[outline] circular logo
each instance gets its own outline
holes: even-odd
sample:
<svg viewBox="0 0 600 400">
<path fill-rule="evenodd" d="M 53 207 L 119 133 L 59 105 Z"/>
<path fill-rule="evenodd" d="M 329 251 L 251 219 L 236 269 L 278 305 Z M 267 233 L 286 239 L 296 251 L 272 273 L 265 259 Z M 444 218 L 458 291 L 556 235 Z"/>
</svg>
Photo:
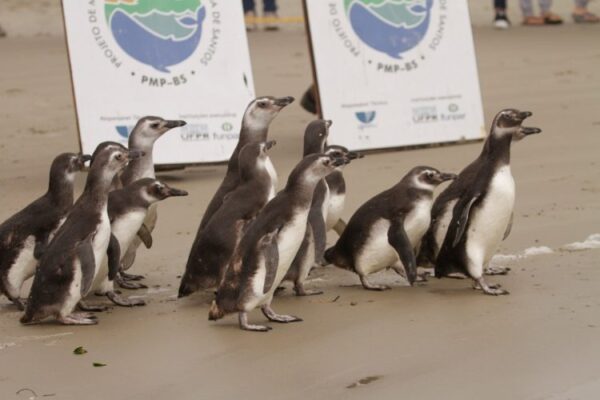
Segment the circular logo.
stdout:
<svg viewBox="0 0 600 400">
<path fill-rule="evenodd" d="M 114 39 L 125 53 L 136 60 L 152 67 L 161 72 L 170 73 L 169 67 L 180 63 L 190 57 L 197 50 L 202 34 L 202 28 L 206 15 L 206 8 L 202 5 L 201 0 L 179 0 L 175 1 L 153 0 L 104 0 L 106 20 Z"/>
<path fill-rule="evenodd" d="M 370 47 L 395 59 L 402 59 L 401 54 L 417 46 L 424 39 L 430 24 L 431 10 L 434 0 L 344 0 L 345 12 L 355 33 L 361 41 Z"/>
</svg>

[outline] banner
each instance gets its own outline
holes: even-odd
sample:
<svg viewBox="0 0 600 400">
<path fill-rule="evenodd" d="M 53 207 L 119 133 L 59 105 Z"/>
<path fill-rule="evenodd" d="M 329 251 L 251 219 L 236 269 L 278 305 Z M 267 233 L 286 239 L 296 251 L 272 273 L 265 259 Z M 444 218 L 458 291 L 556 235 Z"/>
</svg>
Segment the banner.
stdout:
<svg viewBox="0 0 600 400">
<path fill-rule="evenodd" d="M 63 0 L 63 9 L 82 152 L 91 153 L 99 142 L 110 140 L 125 143 L 138 118 L 148 115 L 160 116 L 166 119 L 184 119 L 189 125 L 166 132 L 155 149 L 154 158 L 156 164 L 181 164 L 222 161 L 228 159 L 237 142 L 243 113 L 248 103 L 254 96 L 254 87 L 241 1 L 214 0 Z"/>
<path fill-rule="evenodd" d="M 467 0 L 304 0 L 315 75 L 322 116 L 333 121 L 328 142 L 344 145 L 352 149 L 375 149 L 482 138 L 485 132 L 479 84 Z"/>
</svg>

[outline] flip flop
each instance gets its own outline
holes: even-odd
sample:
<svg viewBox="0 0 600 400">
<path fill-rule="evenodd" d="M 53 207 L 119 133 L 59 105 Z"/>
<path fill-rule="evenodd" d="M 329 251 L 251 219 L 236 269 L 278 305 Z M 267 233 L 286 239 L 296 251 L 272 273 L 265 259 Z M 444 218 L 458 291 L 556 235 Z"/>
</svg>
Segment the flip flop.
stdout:
<svg viewBox="0 0 600 400">
<path fill-rule="evenodd" d="M 545 25 L 545 19 L 542 17 L 533 16 L 529 16 L 524 18 L 523 23 L 524 26 L 541 26 Z"/>
<path fill-rule="evenodd" d="M 590 12 L 586 12 L 582 14 L 572 14 L 573 19 L 575 23 L 599 23 L 600 21 L 600 17 Z"/>
<path fill-rule="evenodd" d="M 558 15 L 553 13 L 548 13 L 543 16 L 544 22 L 545 24 L 550 25 L 558 25 L 563 23 L 563 22 L 562 18 Z"/>
</svg>

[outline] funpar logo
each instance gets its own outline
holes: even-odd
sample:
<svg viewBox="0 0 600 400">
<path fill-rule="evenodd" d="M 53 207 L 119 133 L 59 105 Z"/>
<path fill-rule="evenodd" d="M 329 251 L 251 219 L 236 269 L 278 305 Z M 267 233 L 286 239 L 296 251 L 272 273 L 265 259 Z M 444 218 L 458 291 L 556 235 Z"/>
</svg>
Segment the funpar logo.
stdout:
<svg viewBox="0 0 600 400">
<path fill-rule="evenodd" d="M 199 0 L 104 0 L 107 23 L 116 42 L 129 56 L 142 63 L 151 66 L 160 72 L 169 73 L 169 67 L 178 64 L 187 59 L 193 54 L 199 45 L 202 34 L 202 26 L 206 16 L 206 9 Z"/>
<path fill-rule="evenodd" d="M 367 124 L 372 123 L 376 116 L 376 111 L 369 111 L 367 112 L 356 112 L 355 115 L 358 120 L 364 124 Z"/>
<path fill-rule="evenodd" d="M 356 34 L 366 45 L 395 59 L 402 59 L 401 54 L 415 47 L 421 42 L 428 30 L 430 23 L 431 8 L 434 0 L 344 0 L 345 10 L 351 25 Z"/>
</svg>

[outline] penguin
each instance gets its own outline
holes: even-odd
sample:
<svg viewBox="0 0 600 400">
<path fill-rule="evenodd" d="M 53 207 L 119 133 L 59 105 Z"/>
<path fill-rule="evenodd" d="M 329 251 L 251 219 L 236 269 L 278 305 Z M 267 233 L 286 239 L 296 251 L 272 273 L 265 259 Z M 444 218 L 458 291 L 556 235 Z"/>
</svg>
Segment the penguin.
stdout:
<svg viewBox="0 0 600 400">
<path fill-rule="evenodd" d="M 143 153 L 136 150 L 129 150 L 117 143 L 103 144 L 103 151 L 97 152 L 92 162 L 83 192 L 69 212 L 66 219 L 42 255 L 33 282 L 21 323 L 28 324 L 37 323 L 49 317 L 53 317 L 63 324 L 74 325 L 87 325 L 97 323 L 92 314 L 73 312 L 75 307 L 88 292 L 96 274 L 105 257 L 108 257 L 109 278 L 114 280 L 119 268 L 120 251 L 117 239 L 111 233 L 111 228 L 107 209 L 108 195 L 114 176 L 123 170 L 130 160 L 141 157 Z"/>
<path fill-rule="evenodd" d="M 74 201 L 74 179 L 76 173 L 83 170 L 85 163 L 92 158 L 88 155 L 80 155 L 72 153 L 62 153 L 53 160 L 50 170 L 48 190 L 45 194 L 11 217 L 0 225 L 0 294 L 6 295 L 20 310 L 24 310 L 24 303 L 20 296 L 21 289 L 24 281 L 34 275 L 36 267 L 41 256 L 57 230 L 64 221 L 66 216 Z"/>
<path fill-rule="evenodd" d="M 421 250 L 423 255 L 435 256 L 435 276 L 439 278 L 458 273 L 470 277 L 474 282 L 474 288 L 482 290 L 486 295 L 505 295 L 509 293 L 498 285 L 488 284 L 483 277 L 485 269 L 501 242 L 510 234 L 515 198 L 515 185 L 510 166 L 510 153 L 511 143 L 532 134 L 536 134 L 542 131 L 538 128 L 523 127 L 521 123 L 533 113 L 514 109 L 505 109 L 498 113 L 493 121 L 490 134 L 486 140 L 480 156 L 462 171 L 457 180 L 438 197 L 432 211 L 432 224 Z"/>
<path fill-rule="evenodd" d="M 345 204 L 346 186 L 343 171 L 344 166 L 341 166 L 325 178 L 329 191 L 329 195 L 327 203 L 326 222 L 326 227 L 327 231 L 333 230 L 339 235 L 341 235 L 347 224 L 341 219 Z M 326 150 L 335 149 L 344 153 L 352 160 L 357 158 L 361 158 L 364 156 L 359 153 L 349 151 L 346 147 L 338 145 L 331 145 L 326 147 Z"/>
<path fill-rule="evenodd" d="M 211 220 L 195 239 L 191 249 L 185 271 L 182 277 L 178 293 L 179 298 L 184 297 L 200 289 L 205 289 L 218 286 L 223 277 L 234 251 L 247 227 L 269 200 L 272 183 L 267 163 L 268 156 L 267 151 L 275 145 L 275 141 L 262 142 L 246 144 L 239 153 L 239 183 L 237 187 L 226 195 L 221 206 L 216 212 Z"/>
<path fill-rule="evenodd" d="M 128 149 L 145 152 L 145 156 L 131 161 L 120 176 L 121 188 L 143 178 L 155 178 L 155 172 L 153 158 L 153 150 L 155 142 L 164 134 L 174 128 L 185 126 L 187 122 L 180 120 L 167 120 L 154 116 L 147 116 L 140 119 L 136 124 L 129 137 L 128 144 Z M 151 244 L 151 234 L 154 229 L 157 218 L 157 205 L 153 204 L 149 208 L 143 224 L 136 238 L 135 237 L 127 249 L 122 249 L 124 255 L 121 262 L 121 269 L 116 280 L 120 287 L 131 289 L 147 288 L 145 285 L 132 281 L 144 279 L 142 275 L 132 275 L 125 272 L 133 265 L 138 247 L 143 242 L 148 249 Z"/>
<path fill-rule="evenodd" d="M 305 236 L 307 221 L 314 190 L 319 181 L 346 160 L 332 158 L 324 154 L 314 154 L 306 157 L 293 169 L 284 188 L 263 208 L 242 238 L 209 310 L 209 320 L 217 320 L 232 312 L 239 312 L 239 325 L 242 330 L 259 331 L 268 331 L 270 327 L 248 324 L 247 313 L 259 305 L 263 313 L 269 320 L 284 323 L 302 321 L 298 317 L 287 315 L 279 315 L 272 310 L 271 305 L 274 292 L 284 277 Z"/>
<path fill-rule="evenodd" d="M 240 181 L 239 174 L 239 154 L 241 150 L 246 144 L 254 142 L 263 142 L 267 140 L 269 126 L 282 109 L 292 103 L 295 99 L 291 96 L 279 98 L 268 96 L 257 98 L 250 102 L 245 111 L 243 116 L 241 129 L 238 142 L 229 160 L 226 174 L 217 191 L 209 203 L 201 220 L 198 230 L 199 233 L 208 223 L 214 214 L 222 205 L 224 197 L 230 192 L 236 188 Z M 271 176 L 272 184 L 270 199 L 275 196 L 278 178 L 274 167 L 270 159 L 267 157 L 266 164 Z"/>
<path fill-rule="evenodd" d="M 420 166 L 414 168 L 393 187 L 377 195 L 366 202 L 354 213 L 336 244 L 325 252 L 325 257 L 328 262 L 338 267 L 356 272 L 359 276 L 364 288 L 370 290 L 387 290 L 388 286 L 371 284 L 368 280 L 368 275 L 389 267 L 406 278 L 411 286 L 417 278 L 415 251 L 430 224 L 430 213 L 433 200 L 433 191 L 440 183 L 457 178 L 455 174 L 443 173 L 432 167 Z"/>
<path fill-rule="evenodd" d="M 111 191 L 108 198 L 108 213 L 112 233 L 118 242 L 120 250 L 128 248 L 143 223 L 149 207 L 159 201 L 172 197 L 188 196 L 186 191 L 170 187 L 165 183 L 153 178 L 142 178 L 120 189 Z M 114 291 L 114 282 L 108 278 L 108 260 L 105 259 L 98 271 L 92 284 L 92 291 L 99 296 L 107 296 L 115 305 L 127 307 L 146 305 L 142 299 L 125 299 Z"/>
<path fill-rule="evenodd" d="M 294 285 L 294 290 L 297 296 L 316 295 L 324 293 L 319 290 L 308 290 L 304 288 L 304 283 L 310 272 L 313 267 L 325 264 L 324 258 L 324 254 L 326 246 L 326 224 L 327 212 L 329 197 L 329 188 L 325 179 L 324 179 L 316 186 L 308 218 L 307 229 L 303 242 L 286 275 L 283 281 L 291 281 Z M 337 147 L 331 146 L 324 153 L 333 158 L 339 158 L 347 161 L 335 169 L 332 174 L 339 170 L 352 160 L 356 158 L 356 153 L 346 151 L 345 153 Z"/>
</svg>

